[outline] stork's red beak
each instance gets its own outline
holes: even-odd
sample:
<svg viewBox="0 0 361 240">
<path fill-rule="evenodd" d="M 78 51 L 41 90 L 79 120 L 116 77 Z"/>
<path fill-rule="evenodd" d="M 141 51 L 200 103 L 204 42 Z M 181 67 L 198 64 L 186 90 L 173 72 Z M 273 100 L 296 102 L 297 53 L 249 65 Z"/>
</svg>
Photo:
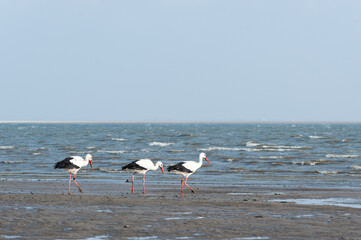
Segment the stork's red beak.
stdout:
<svg viewBox="0 0 361 240">
<path fill-rule="evenodd" d="M 205 159 L 209 164 L 211 164 L 207 158 L 206 156 Z"/>
<path fill-rule="evenodd" d="M 89 162 L 91 166 L 91 170 L 93 170 L 93 167 L 91 159 Z"/>
<path fill-rule="evenodd" d="M 160 167 L 162 172 L 163 172 L 164 175 L 165 173 L 163 167 Z"/>
</svg>

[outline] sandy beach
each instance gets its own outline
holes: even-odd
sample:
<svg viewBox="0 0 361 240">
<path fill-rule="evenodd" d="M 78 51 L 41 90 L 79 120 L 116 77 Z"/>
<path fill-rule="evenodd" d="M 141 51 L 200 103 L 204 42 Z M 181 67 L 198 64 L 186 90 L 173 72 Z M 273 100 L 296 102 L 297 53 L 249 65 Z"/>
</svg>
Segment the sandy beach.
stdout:
<svg viewBox="0 0 361 240">
<path fill-rule="evenodd" d="M 5 239 L 357 239 L 361 238 L 361 209 L 356 207 L 321 205 L 305 205 L 289 202 L 290 199 L 361 199 L 361 194 L 353 190 L 329 189 L 311 189 L 267 188 L 251 186 L 217 187 L 192 184 L 198 194 L 186 190 L 184 198 L 180 197 L 178 185 L 162 186 L 154 183 L 147 185 L 147 194 L 140 194 L 142 186 L 136 185 L 136 194 L 129 194 L 129 183 L 113 184 L 104 184 L 79 181 L 85 193 L 78 193 L 73 185 L 72 191 L 73 195 L 68 196 L 66 182 L 44 181 L 14 181 L 2 180 L 0 184 L 0 238 Z"/>
</svg>

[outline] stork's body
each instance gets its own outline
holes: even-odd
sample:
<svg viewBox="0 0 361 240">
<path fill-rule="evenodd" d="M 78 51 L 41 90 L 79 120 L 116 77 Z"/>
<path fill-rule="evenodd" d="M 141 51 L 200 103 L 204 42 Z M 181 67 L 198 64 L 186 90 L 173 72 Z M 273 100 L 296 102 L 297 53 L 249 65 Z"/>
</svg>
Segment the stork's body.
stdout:
<svg viewBox="0 0 361 240">
<path fill-rule="evenodd" d="M 145 175 L 147 171 L 152 171 L 156 170 L 160 167 L 164 175 L 163 165 L 162 162 L 158 161 L 155 165 L 150 159 L 141 159 L 132 162 L 122 167 L 122 170 L 125 170 L 130 172 L 134 172 L 132 175 L 132 193 L 134 193 L 134 176 L 136 173 L 143 174 L 143 194 L 145 194 Z"/>
<path fill-rule="evenodd" d="M 69 172 L 69 185 L 68 194 L 71 195 L 70 191 L 71 179 L 71 174 L 73 174 L 74 175 L 73 180 L 74 182 L 77 186 L 80 192 L 84 192 L 82 190 L 75 180 L 77 172 L 83 167 L 87 166 L 89 162 L 91 166 L 92 171 L 93 170 L 92 161 L 92 156 L 89 154 L 87 154 L 84 160 L 81 156 L 74 156 L 68 157 L 63 160 L 56 163 L 54 167 L 55 168 L 60 168 L 65 170 Z"/>
<path fill-rule="evenodd" d="M 168 171 L 177 174 L 182 175 L 181 186 L 181 191 L 183 197 L 183 182 L 192 192 L 193 193 L 197 193 L 187 184 L 187 180 L 190 175 L 191 175 L 202 166 L 203 160 L 204 159 L 210 164 L 209 160 L 207 158 L 205 153 L 201 153 L 199 156 L 199 162 L 189 161 L 180 162 L 167 168 Z"/>
</svg>

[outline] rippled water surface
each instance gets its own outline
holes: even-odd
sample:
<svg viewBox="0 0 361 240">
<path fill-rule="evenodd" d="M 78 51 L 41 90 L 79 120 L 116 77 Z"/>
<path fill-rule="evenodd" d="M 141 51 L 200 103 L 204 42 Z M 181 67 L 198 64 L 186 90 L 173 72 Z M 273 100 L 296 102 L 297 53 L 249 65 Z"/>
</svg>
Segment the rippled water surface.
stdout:
<svg viewBox="0 0 361 240">
<path fill-rule="evenodd" d="M 95 171 L 91 172 L 89 166 L 79 171 L 78 178 L 113 181 L 123 181 L 129 178 L 130 174 L 121 172 L 121 167 L 131 161 L 143 158 L 149 158 L 167 165 L 186 160 L 198 160 L 199 152 L 205 152 L 212 165 L 206 164 L 188 179 L 199 184 L 240 185 L 248 184 L 255 185 L 279 185 L 313 187 L 361 187 L 361 124 L 154 124 L 69 124 L 8 124 L 0 124 L 0 173 L 2 179 L 57 179 L 67 177 L 66 172 L 53 168 L 54 163 L 72 155 L 92 154 Z M 158 171 L 147 174 L 147 181 L 178 182 L 179 176 L 169 174 L 163 175 Z"/>
</svg>

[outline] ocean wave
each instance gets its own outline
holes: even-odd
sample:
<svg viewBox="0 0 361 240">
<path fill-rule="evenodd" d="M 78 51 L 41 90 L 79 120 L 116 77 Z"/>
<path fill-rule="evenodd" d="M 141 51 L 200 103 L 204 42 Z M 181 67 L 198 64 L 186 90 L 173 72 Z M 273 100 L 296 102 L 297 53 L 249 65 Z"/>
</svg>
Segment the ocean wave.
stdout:
<svg viewBox="0 0 361 240">
<path fill-rule="evenodd" d="M 14 146 L 0 146 L 0 150 L 4 150 L 13 149 L 16 147 Z"/>
<path fill-rule="evenodd" d="M 286 151 L 296 151 L 312 149 L 312 147 L 308 146 L 296 146 L 282 145 L 266 144 L 262 144 L 252 141 L 250 141 L 246 143 L 247 148 L 248 147 L 246 151 L 252 151 L 256 152 L 263 151 L 277 151 L 281 152 Z"/>
<path fill-rule="evenodd" d="M 186 150 L 182 150 L 172 149 L 167 152 L 177 153 L 182 152 L 186 152 Z"/>
<path fill-rule="evenodd" d="M 171 145 L 174 145 L 174 143 L 160 142 L 153 142 L 148 145 L 150 146 L 158 146 L 163 147 Z"/>
<path fill-rule="evenodd" d="M 354 165 L 350 166 L 350 167 L 357 170 L 361 170 L 361 166 L 355 165 Z"/>
<path fill-rule="evenodd" d="M 102 172 L 109 173 L 120 173 L 123 171 L 120 169 L 115 169 L 101 168 L 101 166 L 98 170 Z"/>
<path fill-rule="evenodd" d="M 25 163 L 28 161 L 1 161 L 1 163 L 8 164 L 14 164 Z"/>
<path fill-rule="evenodd" d="M 157 152 L 161 150 L 157 149 L 141 149 L 140 152 L 147 152 L 145 153 L 152 152 Z M 136 151 L 131 151 L 134 152 L 138 152 Z"/>
<path fill-rule="evenodd" d="M 118 151 L 112 150 L 97 150 L 97 152 L 103 153 L 116 154 L 120 154 L 128 152 L 129 151 L 117 150 Z"/>
<path fill-rule="evenodd" d="M 292 156 L 266 156 L 262 157 L 259 157 L 259 159 L 269 160 L 276 159 L 293 159 L 296 157 Z"/>
<path fill-rule="evenodd" d="M 258 143 L 253 141 L 250 141 L 246 143 L 246 146 L 249 147 L 254 147 L 262 145 Z"/>
<path fill-rule="evenodd" d="M 271 165 L 285 165 L 285 163 L 283 162 L 272 162 Z"/>
<path fill-rule="evenodd" d="M 326 154 L 325 157 L 330 158 L 356 158 L 361 157 L 361 155 L 344 154 L 343 154 Z"/>
<path fill-rule="evenodd" d="M 88 152 L 80 151 L 69 151 L 70 154 L 78 155 L 82 155 L 87 153 Z"/>
<path fill-rule="evenodd" d="M 121 138 L 113 138 L 110 140 L 115 141 L 127 141 L 127 139 Z"/>
<path fill-rule="evenodd" d="M 281 146 L 273 145 L 261 145 L 256 148 L 246 148 L 245 151 L 254 152 L 259 152 L 263 151 L 267 152 L 279 152 L 292 151 L 296 151 L 307 150 L 311 149 L 311 147 L 301 146 L 287 146 L 279 145 Z"/>
<path fill-rule="evenodd" d="M 310 135 L 309 138 L 312 139 L 323 139 L 326 137 L 314 135 Z"/>
<path fill-rule="evenodd" d="M 317 173 L 325 175 L 332 175 L 340 173 L 337 171 L 329 171 L 323 170 L 320 170 L 316 171 Z"/>
<path fill-rule="evenodd" d="M 320 160 L 303 161 L 293 161 L 292 164 L 297 165 L 309 165 L 313 166 L 322 164 L 326 163 L 330 163 L 333 162 L 328 160 L 322 159 L 318 159 Z"/>
<path fill-rule="evenodd" d="M 191 137 L 195 135 L 192 134 L 181 134 L 176 137 Z"/>
<path fill-rule="evenodd" d="M 208 147 L 210 148 L 206 148 L 198 149 L 198 151 L 206 151 L 204 152 L 211 151 L 218 151 L 216 150 L 225 151 L 240 151 L 244 150 L 242 151 L 246 150 L 245 148 L 241 148 L 233 147 L 235 148 L 227 147 Z"/>
<path fill-rule="evenodd" d="M 96 149 L 96 147 L 87 147 L 88 150 L 92 150 Z"/>
<path fill-rule="evenodd" d="M 257 152 L 266 151 L 264 149 L 260 148 L 244 148 L 246 149 L 241 149 L 248 152 Z"/>
<path fill-rule="evenodd" d="M 294 146 L 278 145 L 263 145 L 262 147 L 266 149 L 270 148 L 271 149 L 276 149 L 293 150 L 304 150 L 311 149 L 311 147 L 303 146 Z"/>
</svg>

